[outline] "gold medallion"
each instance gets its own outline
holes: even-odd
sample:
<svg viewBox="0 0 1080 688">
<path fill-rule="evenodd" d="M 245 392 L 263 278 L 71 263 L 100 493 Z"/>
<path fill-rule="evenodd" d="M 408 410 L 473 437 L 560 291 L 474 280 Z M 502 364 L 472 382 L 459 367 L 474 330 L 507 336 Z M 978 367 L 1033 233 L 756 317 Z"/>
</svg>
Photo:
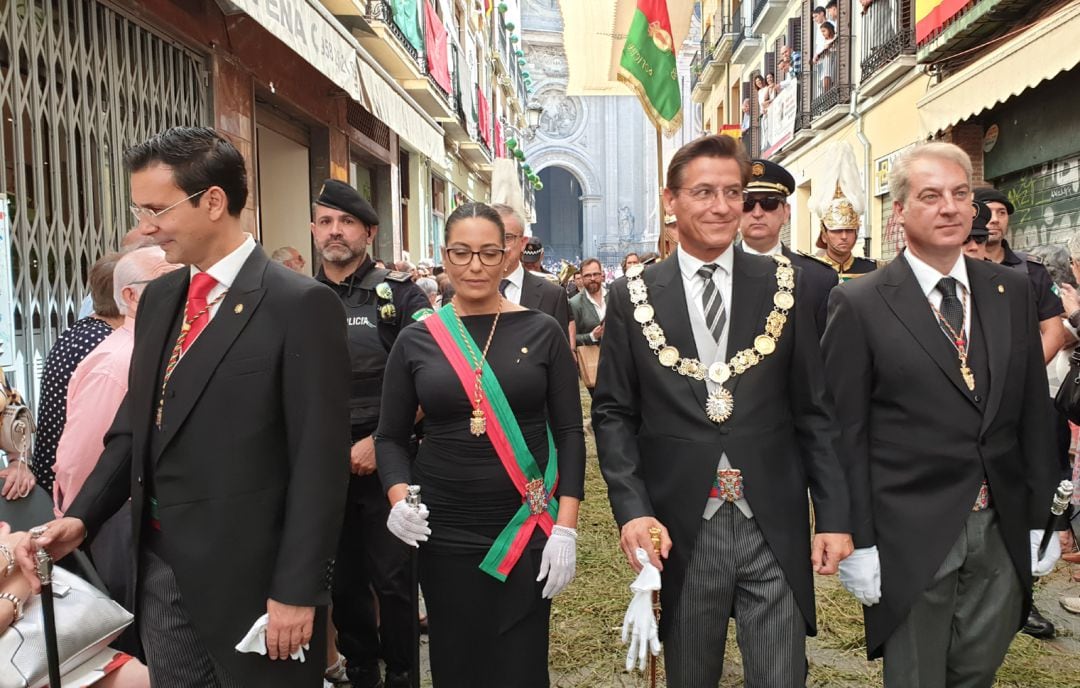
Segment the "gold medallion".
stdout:
<svg viewBox="0 0 1080 688">
<path fill-rule="evenodd" d="M 654 313 L 654 309 L 649 304 L 643 304 L 636 307 L 633 314 L 634 319 L 640 324 L 644 324 L 653 319 Z"/>
<path fill-rule="evenodd" d="M 964 381 L 970 392 L 975 390 L 975 378 L 972 370 L 965 364 L 961 368 L 961 374 Z"/>
<path fill-rule="evenodd" d="M 758 335 L 754 341 L 754 349 L 763 356 L 767 356 L 773 353 L 776 348 L 776 342 L 770 335 Z"/>
<path fill-rule="evenodd" d="M 666 346 L 658 352 L 658 356 L 660 363 L 666 367 L 673 367 L 678 361 L 680 357 L 678 350 L 674 347 Z"/>
<path fill-rule="evenodd" d="M 628 278 L 635 278 L 641 274 L 644 270 L 644 266 L 640 264 L 636 264 L 627 268 L 625 275 Z"/>
<path fill-rule="evenodd" d="M 731 376 L 731 370 L 727 363 L 723 362 L 714 362 L 709 368 L 708 373 L 709 379 L 718 384 L 722 384 L 728 380 Z"/>
<path fill-rule="evenodd" d="M 732 393 L 726 388 L 721 387 L 717 390 L 709 394 L 706 404 L 706 412 L 710 420 L 718 424 L 723 423 L 731 417 L 734 407 L 734 401 Z"/>
<path fill-rule="evenodd" d="M 794 306 L 795 302 L 794 296 L 789 292 L 779 291 L 774 294 L 773 302 L 775 306 L 783 310 L 789 310 Z"/>
<path fill-rule="evenodd" d="M 242 304 L 237 304 L 234 308 L 234 313 L 237 314 L 241 314 L 244 308 L 243 304 L 241 303 Z"/>
<path fill-rule="evenodd" d="M 486 433 L 486 419 L 484 413 L 481 409 L 478 408 L 473 411 L 472 417 L 470 419 L 470 433 L 475 436 L 479 437 Z"/>
</svg>

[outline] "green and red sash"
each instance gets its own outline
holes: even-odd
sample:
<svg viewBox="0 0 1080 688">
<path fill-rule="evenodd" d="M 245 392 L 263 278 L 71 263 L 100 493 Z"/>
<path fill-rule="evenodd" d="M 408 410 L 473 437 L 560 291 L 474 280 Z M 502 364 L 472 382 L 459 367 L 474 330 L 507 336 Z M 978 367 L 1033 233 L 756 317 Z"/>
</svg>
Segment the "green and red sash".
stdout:
<svg viewBox="0 0 1080 688">
<path fill-rule="evenodd" d="M 542 474 L 535 458 L 530 451 L 504 392 L 488 363 L 484 360 L 480 376 L 483 393 L 480 406 L 486 420 L 486 433 L 514 486 L 522 496 L 522 505 L 496 539 L 480 565 L 481 570 L 503 582 L 523 553 L 534 531 L 539 526 L 549 537 L 558 511 L 558 501 L 553 497 L 558 480 L 556 453 L 552 433 L 547 427 L 548 457 L 546 471 Z M 423 321 L 460 380 L 468 399 L 472 399 L 477 374 L 464 353 L 468 345 L 475 351 L 482 350 L 464 328 L 459 328 L 452 307 L 448 304 Z M 530 507 L 528 484 L 543 482 L 543 510 L 535 514 Z"/>
</svg>

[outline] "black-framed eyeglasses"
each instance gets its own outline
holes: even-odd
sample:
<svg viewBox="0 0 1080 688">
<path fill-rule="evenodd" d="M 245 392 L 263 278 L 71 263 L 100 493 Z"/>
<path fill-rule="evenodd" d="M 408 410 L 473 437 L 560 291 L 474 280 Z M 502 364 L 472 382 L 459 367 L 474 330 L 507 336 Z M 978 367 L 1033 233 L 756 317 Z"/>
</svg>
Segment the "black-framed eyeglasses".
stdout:
<svg viewBox="0 0 1080 688">
<path fill-rule="evenodd" d="M 511 233 L 504 233 L 504 241 L 509 244 L 522 238 L 522 235 L 515 234 Z"/>
<path fill-rule="evenodd" d="M 988 239 L 988 235 L 971 235 L 969 234 L 964 243 L 968 243 L 973 241 L 977 244 L 982 244 L 986 243 Z"/>
<path fill-rule="evenodd" d="M 743 209 L 745 213 L 753 212 L 755 205 L 760 205 L 763 210 L 767 212 L 775 211 L 783 202 L 783 199 L 773 196 L 758 197 L 752 196 L 745 196 L 743 203 Z"/>
<path fill-rule="evenodd" d="M 452 264 L 458 266 L 466 266 L 471 264 L 474 256 L 478 257 L 482 265 L 491 267 L 499 265 L 503 260 L 506 248 L 490 247 L 475 251 L 466 248 L 454 247 L 445 249 L 447 261 Z"/>
</svg>

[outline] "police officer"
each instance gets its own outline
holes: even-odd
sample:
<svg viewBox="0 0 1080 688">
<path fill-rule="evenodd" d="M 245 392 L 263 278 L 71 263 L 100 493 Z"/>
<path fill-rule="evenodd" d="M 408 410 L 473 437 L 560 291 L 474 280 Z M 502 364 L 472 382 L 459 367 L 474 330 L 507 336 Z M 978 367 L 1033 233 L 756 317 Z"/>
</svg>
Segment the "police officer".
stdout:
<svg viewBox="0 0 1080 688">
<path fill-rule="evenodd" d="M 783 166 L 767 160 L 753 160 L 751 164 L 751 178 L 744 191 L 743 215 L 740 227 L 743 251 L 762 255 L 781 254 L 789 258 L 794 265 L 800 268 L 799 289 L 811 300 L 818 336 L 824 333 L 827 315 L 828 294 L 838 284 L 835 274 L 820 262 L 811 257 L 791 250 L 780 241 L 781 227 L 790 220 L 790 207 L 786 200 L 795 188 L 795 179 Z"/>
<path fill-rule="evenodd" d="M 975 200 L 972 204 L 973 219 L 972 227 L 963 246 L 963 253 L 974 260 L 988 260 L 986 253 L 986 244 L 989 234 L 987 225 L 992 215 L 989 207 L 984 203 Z"/>
<path fill-rule="evenodd" d="M 1066 334 L 1061 317 L 1065 310 L 1055 290 L 1051 277 L 1039 258 L 1025 253 L 1013 251 L 1008 244 L 1007 237 L 1010 218 L 1015 209 L 1005 194 L 991 187 L 976 188 L 974 194 L 975 200 L 987 204 L 992 215 L 988 224 L 987 257 L 996 262 L 1026 273 L 1034 289 L 1044 357 L 1048 365 L 1066 341 Z M 1050 636 L 1054 631 L 1050 625 Z"/>
<path fill-rule="evenodd" d="M 345 305 L 351 362 L 351 473 L 347 504 L 332 591 L 333 620 L 338 632 L 338 646 L 348 662 L 347 676 L 356 688 L 383 687 L 378 664 L 379 657 L 386 663 L 386 688 L 410 685 L 412 629 L 412 595 L 408 548 L 385 529 L 389 508 L 377 476 L 372 435 L 378 423 L 383 373 L 389 350 L 401 329 L 431 310 L 427 298 L 405 273 L 376 268 L 367 250 L 378 230 L 379 219 L 373 208 L 354 188 L 344 182 L 327 179 L 313 208 L 312 234 L 322 264 L 315 278 L 334 289 Z M 371 590 L 378 596 L 379 610 L 377 617 Z"/>
</svg>

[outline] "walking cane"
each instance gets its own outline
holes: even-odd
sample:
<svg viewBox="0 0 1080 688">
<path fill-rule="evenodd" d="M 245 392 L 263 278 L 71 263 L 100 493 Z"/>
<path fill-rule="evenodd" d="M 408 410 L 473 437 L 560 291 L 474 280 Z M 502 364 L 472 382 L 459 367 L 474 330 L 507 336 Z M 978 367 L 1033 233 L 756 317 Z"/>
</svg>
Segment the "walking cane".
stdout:
<svg viewBox="0 0 1080 688">
<path fill-rule="evenodd" d="M 41 596 L 49 680 L 49 685 L 53 688 L 58 688 L 62 685 L 61 678 L 52 590 L 52 572 L 53 562 L 51 557 L 42 547 L 36 550 L 37 575 L 41 586 Z"/>
<path fill-rule="evenodd" d="M 1062 515 L 1068 506 L 1074 490 L 1073 482 L 1066 480 L 1062 480 L 1059 484 L 1053 498 L 1051 510 L 1038 551 L 1038 558 L 1042 559 L 1050 543 L 1052 537 L 1056 536 L 1055 530 L 1058 518 Z"/>
<path fill-rule="evenodd" d="M 657 682 L 657 656 L 650 652 L 648 655 L 648 674 L 649 688 L 656 688 Z M 649 529 L 649 534 L 655 554 L 659 557 L 661 552 L 661 529 L 654 527 Z M 658 624 L 661 610 L 660 593 L 657 589 L 652 592 L 653 612 Z"/>
<path fill-rule="evenodd" d="M 420 634 L 419 611 L 419 585 L 418 562 L 418 548 L 411 548 L 410 555 L 410 562 L 411 574 L 410 581 L 412 596 L 412 615 L 413 637 L 414 641 L 412 647 L 412 669 L 410 677 L 412 688 L 420 688 Z M 408 485 L 406 503 L 415 510 L 419 510 L 421 503 L 420 493 L 421 489 L 419 485 Z"/>
</svg>

